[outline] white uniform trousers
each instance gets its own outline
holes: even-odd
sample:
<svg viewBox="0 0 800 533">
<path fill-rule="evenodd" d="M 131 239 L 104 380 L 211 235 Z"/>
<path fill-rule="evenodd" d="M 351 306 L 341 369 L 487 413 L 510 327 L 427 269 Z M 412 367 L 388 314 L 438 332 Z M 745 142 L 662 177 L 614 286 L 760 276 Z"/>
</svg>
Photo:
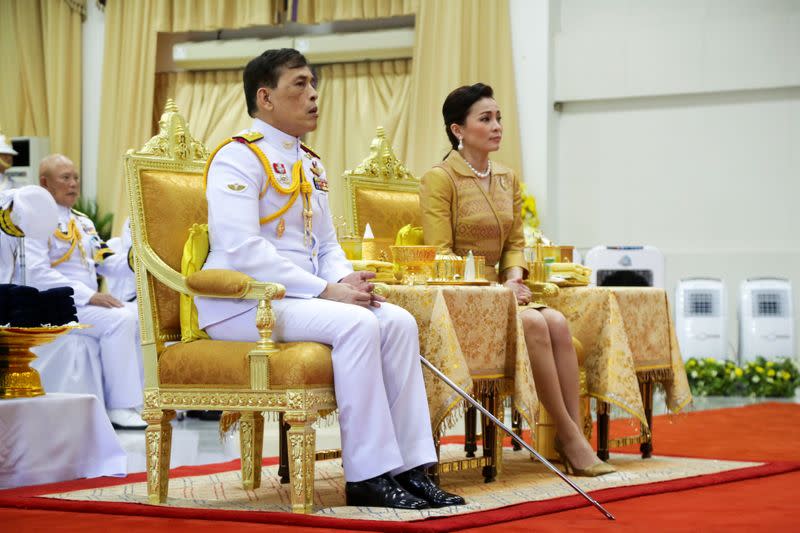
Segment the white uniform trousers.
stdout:
<svg viewBox="0 0 800 533">
<path fill-rule="evenodd" d="M 405 309 L 383 302 L 380 308 L 367 308 L 316 298 L 308 299 L 286 298 L 272 303 L 277 318 L 272 337 L 279 342 L 312 341 L 331 345 L 336 399 L 338 405 L 345 479 L 351 482 L 360 481 L 388 472 L 396 474 L 418 466 L 432 464 L 437 461 L 432 435 L 429 412 L 419 356 L 418 330 L 415 320 Z M 255 324 L 255 309 L 207 327 L 206 331 L 212 339 L 225 340 L 256 341 L 259 337 Z"/>
<path fill-rule="evenodd" d="M 108 308 L 91 305 L 77 307 L 78 322 L 92 326 L 85 329 L 75 330 L 72 334 L 85 335 L 96 339 L 99 344 L 106 409 L 136 408 L 143 405 L 143 372 L 137 307 L 136 303 L 126 303 L 124 308 Z"/>
</svg>

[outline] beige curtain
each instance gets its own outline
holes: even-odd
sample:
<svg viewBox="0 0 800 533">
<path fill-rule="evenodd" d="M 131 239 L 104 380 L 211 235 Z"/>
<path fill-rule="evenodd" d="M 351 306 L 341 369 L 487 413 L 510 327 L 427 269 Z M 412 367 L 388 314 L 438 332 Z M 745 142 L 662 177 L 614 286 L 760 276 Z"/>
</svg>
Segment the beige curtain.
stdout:
<svg viewBox="0 0 800 533">
<path fill-rule="evenodd" d="M 291 20 L 306 24 L 316 24 L 336 20 L 345 20 L 383 18 L 412 14 L 416 12 L 420 0 L 298 0 L 295 10 L 289 14 Z"/>
<path fill-rule="evenodd" d="M 508 0 L 425 0 L 420 3 L 416 18 L 416 30 L 408 121 L 409 127 L 404 130 L 406 140 L 395 139 L 396 145 L 405 145 L 407 150 L 405 161 L 412 173 L 419 176 L 444 157 L 449 147 L 441 113 L 441 108 L 447 93 L 459 86 L 480 81 L 491 85 L 504 118 L 504 137 L 501 150 L 491 157 L 504 163 L 519 172 L 521 165 L 517 108 L 512 55 Z"/>
<path fill-rule="evenodd" d="M 128 149 L 138 149 L 150 138 L 154 99 L 157 33 L 245 27 L 252 25 L 269 25 L 275 20 L 276 7 L 282 3 L 271 0 L 110 0 L 105 10 L 105 32 L 103 78 L 103 97 L 101 103 L 100 142 L 98 164 L 98 202 L 103 210 L 115 213 L 114 232 L 120 231 L 128 211 L 123 176 L 123 156 Z"/>
<path fill-rule="evenodd" d="M 80 169 L 81 159 L 81 92 L 82 88 L 81 39 L 81 8 L 86 3 L 75 0 L 4 0 L 0 2 L 0 48 L 3 58 L 3 78 L 0 86 L 0 130 L 8 136 L 49 136 L 51 152 L 65 153 Z"/>
<path fill-rule="evenodd" d="M 157 123 L 167 99 L 172 98 L 181 112 L 187 119 L 193 135 L 201 141 L 211 150 L 226 138 L 237 132 L 250 127 L 252 120 L 248 115 L 242 89 L 242 70 L 203 71 L 172 73 L 159 73 L 156 77 L 155 104 L 153 110 L 153 129 L 157 130 Z"/>
<path fill-rule="evenodd" d="M 316 131 L 309 134 L 306 141 L 321 157 L 326 170 L 330 186 L 330 203 L 334 215 L 344 215 L 344 195 L 342 175 L 345 170 L 353 168 L 368 155 L 371 140 L 375 137 L 377 126 L 383 126 L 401 159 L 406 155 L 405 146 L 396 142 L 405 140 L 405 132 L 408 128 L 408 102 L 410 91 L 411 60 L 401 60 L 323 65 L 318 69 L 319 85 L 319 105 L 321 117 Z"/>
</svg>

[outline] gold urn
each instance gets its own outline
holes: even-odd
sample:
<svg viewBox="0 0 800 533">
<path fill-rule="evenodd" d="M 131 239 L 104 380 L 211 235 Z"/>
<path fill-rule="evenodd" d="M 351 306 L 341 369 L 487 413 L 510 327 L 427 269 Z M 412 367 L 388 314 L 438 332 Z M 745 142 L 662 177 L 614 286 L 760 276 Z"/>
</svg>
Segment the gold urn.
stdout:
<svg viewBox="0 0 800 533">
<path fill-rule="evenodd" d="M 61 335 L 80 326 L 68 325 L 49 327 L 0 327 L 0 399 L 24 398 L 39 396 L 45 394 L 38 371 L 28 365 L 37 357 L 30 348 L 51 342 Z"/>
</svg>

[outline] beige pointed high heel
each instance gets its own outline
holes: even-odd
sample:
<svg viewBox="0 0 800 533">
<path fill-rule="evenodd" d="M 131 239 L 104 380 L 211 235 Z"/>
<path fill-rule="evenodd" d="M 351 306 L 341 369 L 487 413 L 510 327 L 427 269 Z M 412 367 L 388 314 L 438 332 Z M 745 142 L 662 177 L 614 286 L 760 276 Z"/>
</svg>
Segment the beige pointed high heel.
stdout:
<svg viewBox="0 0 800 533">
<path fill-rule="evenodd" d="M 595 463 L 589 467 L 583 469 L 579 469 L 574 466 L 564 451 L 560 439 L 556 435 L 554 442 L 554 449 L 559 456 L 564 468 L 566 474 L 582 477 L 596 477 L 617 471 L 613 466 L 603 461 Z"/>
</svg>

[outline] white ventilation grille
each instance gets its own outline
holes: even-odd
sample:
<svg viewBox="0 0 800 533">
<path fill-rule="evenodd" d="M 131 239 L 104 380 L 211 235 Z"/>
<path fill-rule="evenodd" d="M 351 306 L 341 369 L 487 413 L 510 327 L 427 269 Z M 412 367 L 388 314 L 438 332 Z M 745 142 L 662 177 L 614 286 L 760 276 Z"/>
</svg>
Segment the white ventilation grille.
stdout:
<svg viewBox="0 0 800 533">
<path fill-rule="evenodd" d="M 695 316 L 714 317 L 719 316 L 719 291 L 694 290 L 687 291 L 686 298 L 685 316 Z"/>
<path fill-rule="evenodd" d="M 787 296 L 786 291 L 756 291 L 753 296 L 753 317 L 785 317 L 786 309 L 785 300 Z"/>
</svg>

